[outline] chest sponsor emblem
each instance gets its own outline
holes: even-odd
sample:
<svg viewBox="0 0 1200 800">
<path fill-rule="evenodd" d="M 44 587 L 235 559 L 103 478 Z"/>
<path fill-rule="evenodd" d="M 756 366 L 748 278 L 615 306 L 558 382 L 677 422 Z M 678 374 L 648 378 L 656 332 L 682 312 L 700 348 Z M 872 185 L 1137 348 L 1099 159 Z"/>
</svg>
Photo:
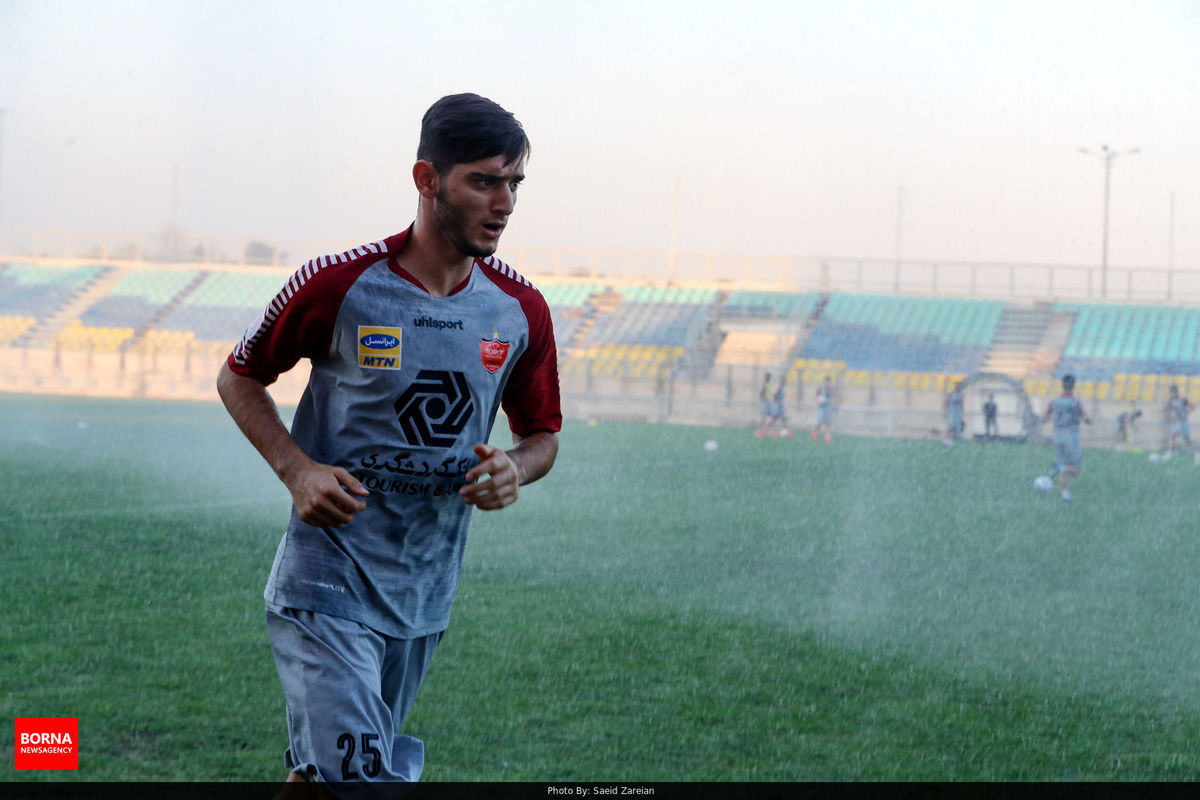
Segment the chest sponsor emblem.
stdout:
<svg viewBox="0 0 1200 800">
<path fill-rule="evenodd" d="M 511 345 L 508 341 L 501 341 L 497 337 L 490 340 L 480 339 L 481 362 L 489 373 L 494 373 L 503 367 L 507 359 Z"/>
<path fill-rule="evenodd" d="M 401 361 L 402 328 L 396 327 L 358 326 L 358 338 L 357 349 L 359 366 L 365 368 L 399 370 Z"/>
</svg>

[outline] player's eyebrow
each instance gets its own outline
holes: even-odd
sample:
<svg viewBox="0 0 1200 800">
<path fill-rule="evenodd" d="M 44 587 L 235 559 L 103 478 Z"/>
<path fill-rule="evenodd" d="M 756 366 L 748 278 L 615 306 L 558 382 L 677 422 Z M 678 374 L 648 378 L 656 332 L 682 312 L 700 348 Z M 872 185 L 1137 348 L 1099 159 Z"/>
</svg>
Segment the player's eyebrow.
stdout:
<svg viewBox="0 0 1200 800">
<path fill-rule="evenodd" d="M 525 177 L 524 173 L 504 174 L 497 174 L 482 172 L 469 173 L 469 177 L 473 180 L 490 180 L 498 182 L 515 182 L 519 183 L 523 181 Z"/>
</svg>

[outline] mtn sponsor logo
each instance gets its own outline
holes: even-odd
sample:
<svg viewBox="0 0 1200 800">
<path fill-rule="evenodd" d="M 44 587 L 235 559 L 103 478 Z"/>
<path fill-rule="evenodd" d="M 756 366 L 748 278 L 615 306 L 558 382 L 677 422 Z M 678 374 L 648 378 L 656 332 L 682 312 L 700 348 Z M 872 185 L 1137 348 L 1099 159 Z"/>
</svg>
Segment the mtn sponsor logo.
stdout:
<svg viewBox="0 0 1200 800">
<path fill-rule="evenodd" d="M 398 327 L 358 326 L 358 363 L 361 368 L 399 370 L 401 362 L 402 329 Z"/>
</svg>

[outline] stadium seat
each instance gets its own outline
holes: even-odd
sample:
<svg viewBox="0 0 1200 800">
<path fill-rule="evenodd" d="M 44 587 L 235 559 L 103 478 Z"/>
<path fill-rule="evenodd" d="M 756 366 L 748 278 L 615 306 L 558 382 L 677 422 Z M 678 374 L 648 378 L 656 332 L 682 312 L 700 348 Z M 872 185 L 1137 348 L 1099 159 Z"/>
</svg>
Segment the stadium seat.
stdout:
<svg viewBox="0 0 1200 800">
<path fill-rule="evenodd" d="M 197 270 L 180 270 L 144 268 L 131 271 L 104 296 L 92 304 L 80 317 L 81 325 L 97 328 L 119 328 L 140 329 L 149 323 L 170 304 L 178 299 L 185 290 L 200 274 Z"/>
<path fill-rule="evenodd" d="M 36 324 L 37 318 L 30 316 L 7 316 L 0 316 L 0 344 L 8 344 L 14 342 Z"/>
<path fill-rule="evenodd" d="M 10 264 L 0 275 L 0 315 L 31 317 L 39 320 L 46 319 L 63 306 L 87 285 L 109 269 L 105 267 L 97 266 L 68 267 L 20 264 Z"/>
<path fill-rule="evenodd" d="M 806 342 L 802 355 L 809 357 L 837 357 L 855 369 L 893 369 L 921 372 L 970 372 L 978 369 L 986 354 L 1004 305 L 998 301 L 894 297 L 835 293 L 830 298 Z"/>
</svg>

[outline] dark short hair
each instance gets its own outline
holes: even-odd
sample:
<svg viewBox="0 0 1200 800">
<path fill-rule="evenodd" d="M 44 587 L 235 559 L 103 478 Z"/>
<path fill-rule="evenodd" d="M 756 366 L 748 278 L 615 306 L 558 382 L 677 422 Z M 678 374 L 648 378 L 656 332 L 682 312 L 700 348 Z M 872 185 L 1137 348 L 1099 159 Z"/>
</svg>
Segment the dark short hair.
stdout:
<svg viewBox="0 0 1200 800">
<path fill-rule="evenodd" d="M 505 166 L 529 155 L 531 147 L 522 125 L 513 115 L 491 100 L 472 93 L 463 93 L 443 97 L 433 104 L 423 116 L 417 158 L 432 163 L 440 174 L 446 174 L 455 164 L 468 163 L 501 155 L 506 158 Z"/>
<path fill-rule="evenodd" d="M 1076 381 L 1075 376 L 1071 374 L 1068 374 L 1062 377 L 1062 384 L 1065 389 L 1070 389 L 1074 387 Z"/>
</svg>

